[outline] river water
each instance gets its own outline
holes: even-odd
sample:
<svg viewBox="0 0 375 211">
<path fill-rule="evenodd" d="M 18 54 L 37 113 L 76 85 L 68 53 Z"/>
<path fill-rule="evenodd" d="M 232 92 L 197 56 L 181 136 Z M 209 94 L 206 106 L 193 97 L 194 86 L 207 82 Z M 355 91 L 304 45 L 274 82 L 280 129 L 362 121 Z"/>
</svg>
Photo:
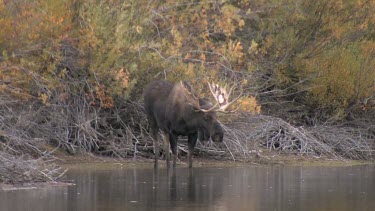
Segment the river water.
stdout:
<svg viewBox="0 0 375 211">
<path fill-rule="evenodd" d="M 151 168 L 122 168 L 120 164 L 108 168 L 84 167 L 71 169 L 64 179 L 75 182 L 75 186 L 49 186 L 37 189 L 4 191 L 0 189 L 0 211 L 70 211 L 81 210 L 94 211 L 115 210 L 190 210 L 228 210 L 232 211 L 245 210 L 286 210 L 290 211 L 297 210 L 325 210 L 356 211 L 375 210 L 375 165 L 340 167 L 255 166 L 233 167 L 199 167 L 191 169 L 184 167 L 179 167 L 174 171 L 167 172 L 167 170 L 162 168 L 157 171 Z"/>
</svg>

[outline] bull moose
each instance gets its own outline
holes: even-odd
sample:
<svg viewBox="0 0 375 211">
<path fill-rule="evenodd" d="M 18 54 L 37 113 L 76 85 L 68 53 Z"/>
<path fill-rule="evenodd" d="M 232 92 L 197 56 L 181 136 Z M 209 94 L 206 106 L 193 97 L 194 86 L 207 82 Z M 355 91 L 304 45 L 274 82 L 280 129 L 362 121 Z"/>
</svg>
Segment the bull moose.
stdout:
<svg viewBox="0 0 375 211">
<path fill-rule="evenodd" d="M 226 109 L 234 102 L 239 99 L 242 93 L 235 99 L 230 102 L 228 100 L 233 88 L 228 93 L 224 88 L 220 87 L 216 84 L 209 84 L 210 90 L 216 100 L 216 104 L 214 105 L 206 99 L 198 97 L 189 83 L 183 81 L 175 83 L 167 81 L 153 81 L 145 88 L 144 97 L 145 108 L 149 123 L 151 135 L 153 139 L 155 158 L 154 165 L 158 167 L 159 147 L 157 138 L 157 134 L 160 128 L 163 134 L 164 147 L 168 169 L 170 165 L 169 147 L 172 149 L 173 167 L 176 167 L 177 151 L 177 142 L 178 136 L 188 136 L 188 154 L 189 166 L 191 169 L 193 157 L 192 153 L 197 141 L 198 135 L 202 141 L 206 141 L 210 138 L 215 142 L 222 142 L 224 134 L 223 128 L 217 119 L 216 112 L 228 112 Z"/>
</svg>

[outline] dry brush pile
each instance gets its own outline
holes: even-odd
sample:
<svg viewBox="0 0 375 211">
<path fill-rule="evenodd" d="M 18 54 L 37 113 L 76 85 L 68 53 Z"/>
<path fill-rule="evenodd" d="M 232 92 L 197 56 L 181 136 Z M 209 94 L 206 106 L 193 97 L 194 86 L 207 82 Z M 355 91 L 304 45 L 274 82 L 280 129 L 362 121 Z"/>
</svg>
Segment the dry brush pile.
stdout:
<svg viewBox="0 0 375 211">
<path fill-rule="evenodd" d="M 277 151 L 281 153 L 290 153 L 318 157 L 324 157 L 338 159 L 373 160 L 375 148 L 375 134 L 367 129 L 347 126 L 327 125 L 322 125 L 306 127 L 301 126 L 297 127 L 279 118 L 261 115 L 241 114 L 241 117 L 236 118 L 225 126 L 226 132 L 226 136 L 225 147 L 220 148 L 224 150 L 217 150 L 217 155 L 221 154 L 222 156 L 230 157 L 234 160 L 239 159 L 245 160 L 255 155 L 259 156 L 261 151 L 267 150 L 272 151 Z M 212 149 L 211 152 L 216 151 Z"/>
<path fill-rule="evenodd" d="M 248 160 L 254 158 L 254 156 L 262 156 L 262 151 L 274 151 L 286 154 L 296 154 L 305 156 L 322 157 L 335 159 L 374 160 L 375 140 L 375 135 L 371 130 L 361 127 L 330 125 L 322 125 L 306 127 L 302 126 L 295 126 L 279 118 L 270 116 L 241 113 L 227 117 L 223 115 L 222 119 L 228 119 L 232 120 L 222 124 L 225 131 L 225 138 L 223 143 L 216 143 L 212 142 L 208 143 L 198 142 L 196 148 L 196 154 L 199 156 L 209 157 L 217 159 Z M 146 116 L 144 115 L 142 106 L 138 104 L 133 104 L 137 109 L 132 109 L 133 115 L 130 122 L 120 121 L 123 129 L 119 129 L 115 139 L 111 138 L 108 143 L 110 147 L 108 149 L 112 155 L 132 157 L 146 157 L 151 158 L 153 155 L 153 148 L 151 138 L 147 131 Z M 186 155 L 188 150 L 186 138 L 182 138 L 179 142 L 179 152 L 182 156 Z"/>
<path fill-rule="evenodd" d="M 0 178 L 1 182 L 13 183 L 29 181 L 54 181 L 63 174 L 64 170 L 53 164 L 55 158 L 53 153 L 56 149 L 61 148 L 74 155 L 77 151 L 90 152 L 99 155 L 126 158 L 151 158 L 153 154 L 153 146 L 152 141 L 148 133 L 146 117 L 141 103 L 122 102 L 120 107 L 105 109 L 91 106 L 81 94 L 75 94 L 67 104 L 62 105 L 58 103 L 45 105 L 37 101 L 34 103 L 25 105 L 10 98 L 2 97 L 0 107 Z M 248 160 L 261 155 L 265 150 L 297 154 L 308 156 L 320 156 L 338 159 L 348 158 L 352 159 L 373 160 L 375 146 L 374 142 L 375 136 L 370 130 L 346 126 L 323 125 L 311 127 L 297 127 L 279 118 L 268 116 L 241 113 L 220 117 L 227 122 L 223 123 L 225 133 L 224 143 L 198 143 L 196 149 L 196 155 L 219 159 Z M 187 151 L 186 139 L 182 139 L 179 143 L 180 155 L 184 156 Z"/>
<path fill-rule="evenodd" d="M 29 182 L 38 182 L 55 181 L 63 175 L 67 171 L 53 163 L 53 160 L 48 160 L 44 157 L 39 159 L 26 158 L 29 156 L 16 156 L 9 153 L 3 152 L 0 151 L 0 182 L 13 184 Z"/>
<path fill-rule="evenodd" d="M 32 182 L 55 181 L 65 173 L 65 170 L 54 164 L 55 158 L 51 154 L 53 150 L 46 150 L 44 147 L 47 142 L 45 138 L 52 132 L 49 128 L 43 127 L 39 125 L 44 119 L 43 109 L 34 110 L 34 105 L 24 106 L 22 110 L 16 106 L 17 101 L 2 97 L 0 100 L 0 182 L 9 183 Z"/>
</svg>

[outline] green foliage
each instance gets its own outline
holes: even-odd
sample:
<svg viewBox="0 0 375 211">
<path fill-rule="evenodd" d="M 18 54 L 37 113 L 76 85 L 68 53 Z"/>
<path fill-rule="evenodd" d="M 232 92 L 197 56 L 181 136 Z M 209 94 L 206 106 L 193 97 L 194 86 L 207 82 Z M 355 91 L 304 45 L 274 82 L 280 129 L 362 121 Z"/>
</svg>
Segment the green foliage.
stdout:
<svg viewBox="0 0 375 211">
<path fill-rule="evenodd" d="M 375 51 L 367 52 L 367 46 L 370 43 L 364 42 L 363 42 L 349 44 L 344 47 L 340 46 L 335 47 L 324 52 L 318 56 L 310 59 L 303 60 L 302 64 L 299 64 L 301 74 L 305 77 L 310 77 L 312 81 L 307 85 L 312 88 L 308 90 L 307 103 L 314 106 L 318 105 L 326 108 L 333 113 L 342 113 L 349 105 L 353 105 L 373 95 L 375 91 L 375 72 L 373 68 L 375 67 L 375 61 L 372 59 L 375 55 Z"/>
<path fill-rule="evenodd" d="M 145 82 L 141 82 L 146 79 L 143 73 L 153 68 L 160 69 L 162 64 L 153 61 L 156 58 L 155 53 L 146 52 L 142 51 L 153 31 L 148 20 L 149 11 L 147 2 L 137 1 L 98 1 L 90 0 L 79 3 L 78 12 L 79 22 L 83 23 L 81 38 L 80 47 L 85 50 L 83 53 L 88 63 L 88 69 L 94 75 L 107 87 L 112 96 L 131 96 L 132 92 L 140 94 L 141 88 Z"/>
<path fill-rule="evenodd" d="M 374 41 L 373 36 L 375 15 L 374 2 L 357 0 L 347 1 L 342 0 L 296 1 L 281 0 L 277 1 L 266 1 L 261 4 L 269 5 L 269 11 L 262 14 L 267 17 L 259 21 L 259 33 L 267 35 L 259 37 L 257 41 L 260 45 L 257 50 L 259 56 L 254 58 L 260 66 L 264 67 L 263 72 L 271 77 L 272 86 L 286 91 L 283 95 L 310 107 L 310 110 L 323 109 L 325 113 L 342 118 L 346 116 L 348 109 L 360 104 L 364 99 L 368 99 L 375 94 L 374 83 L 374 64 L 371 60 L 374 56 Z"/>
</svg>

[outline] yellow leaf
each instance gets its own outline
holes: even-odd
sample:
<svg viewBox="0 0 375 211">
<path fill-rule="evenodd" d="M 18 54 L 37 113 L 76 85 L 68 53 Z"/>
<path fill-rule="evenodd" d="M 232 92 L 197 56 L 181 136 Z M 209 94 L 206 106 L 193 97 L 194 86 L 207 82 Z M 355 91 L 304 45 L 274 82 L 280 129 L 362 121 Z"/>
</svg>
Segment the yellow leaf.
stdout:
<svg viewBox="0 0 375 211">
<path fill-rule="evenodd" d="M 239 27 L 241 27 L 242 28 L 245 24 L 245 22 L 242 18 L 239 22 Z"/>
</svg>

